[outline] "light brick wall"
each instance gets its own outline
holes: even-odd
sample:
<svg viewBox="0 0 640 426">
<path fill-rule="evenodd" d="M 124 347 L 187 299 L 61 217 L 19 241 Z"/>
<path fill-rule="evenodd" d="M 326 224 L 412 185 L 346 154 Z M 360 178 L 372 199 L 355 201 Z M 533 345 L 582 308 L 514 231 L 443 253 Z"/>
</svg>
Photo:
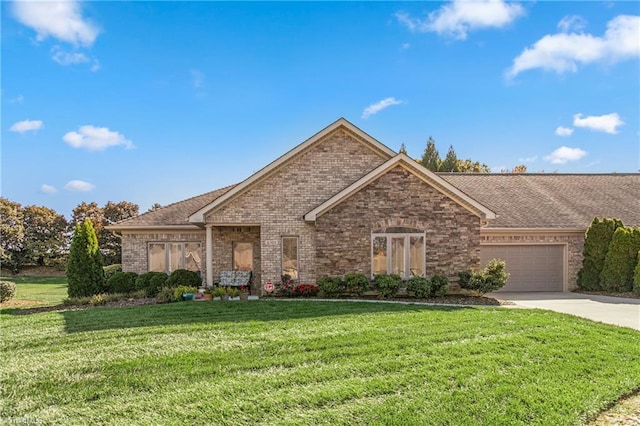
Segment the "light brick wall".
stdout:
<svg viewBox="0 0 640 426">
<path fill-rule="evenodd" d="M 197 242 L 201 244 L 201 250 L 200 254 L 201 262 L 201 273 L 203 277 L 206 276 L 205 247 L 205 231 L 199 231 L 195 230 L 190 232 L 175 232 L 169 231 L 153 233 L 129 233 L 123 232 L 122 239 L 122 262 L 123 270 L 127 272 L 135 272 L 139 274 L 148 272 L 148 243 L 153 242 Z"/>
<path fill-rule="evenodd" d="M 484 235 L 480 238 L 483 244 L 537 244 L 546 243 L 553 244 L 566 243 L 568 247 L 567 283 L 569 292 L 577 288 L 577 276 L 578 272 L 582 267 L 584 240 L 584 235 L 519 235 L 515 231 L 513 235 Z"/>
<path fill-rule="evenodd" d="M 352 272 L 371 274 L 371 233 L 377 229 L 395 226 L 417 228 L 426 233 L 426 266 L 428 278 L 436 274 L 447 276 L 453 282 L 457 282 L 459 272 L 479 265 L 480 219 L 403 168 L 396 167 L 354 195 L 321 216 L 316 220 L 317 238 L 317 277 L 341 275 Z"/>
<path fill-rule="evenodd" d="M 301 282 L 315 282 L 316 264 L 315 230 L 313 224 L 304 223 L 303 215 L 384 162 L 386 158 L 372 150 L 354 134 L 341 128 L 329 134 L 313 145 L 305 152 L 299 154 L 243 193 L 225 204 L 221 208 L 206 215 L 205 219 L 207 223 L 252 223 L 260 225 L 261 284 L 267 281 L 278 282 L 281 276 L 281 237 L 286 236 L 299 236 L 299 277 Z M 220 255 L 219 251 L 214 246 L 214 256 Z"/>
</svg>

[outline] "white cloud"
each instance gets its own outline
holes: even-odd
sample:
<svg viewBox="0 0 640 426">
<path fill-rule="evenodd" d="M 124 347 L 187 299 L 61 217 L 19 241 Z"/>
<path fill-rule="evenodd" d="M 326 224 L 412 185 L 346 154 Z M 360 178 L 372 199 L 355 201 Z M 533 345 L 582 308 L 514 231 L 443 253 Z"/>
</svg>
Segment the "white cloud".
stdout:
<svg viewBox="0 0 640 426">
<path fill-rule="evenodd" d="M 40 192 L 46 194 L 52 194 L 57 192 L 57 190 L 56 188 L 52 186 L 47 184 L 43 184 L 40 188 Z"/>
<path fill-rule="evenodd" d="M 584 18 L 578 15 L 568 15 L 563 17 L 561 21 L 557 25 L 559 30 L 565 33 L 571 31 L 578 31 L 582 30 L 586 26 L 586 22 Z"/>
<path fill-rule="evenodd" d="M 363 111 L 361 119 L 366 119 L 389 107 L 394 105 L 398 105 L 403 103 L 403 101 L 398 100 L 393 97 L 389 97 L 380 101 L 369 106 Z"/>
<path fill-rule="evenodd" d="M 572 135 L 574 131 L 574 129 L 561 126 L 558 126 L 555 131 L 555 134 L 559 136 L 566 137 Z"/>
<path fill-rule="evenodd" d="M 79 52 L 67 52 L 60 49 L 59 46 L 55 46 L 52 50 L 52 59 L 56 62 L 61 65 L 66 66 L 74 64 L 86 63 L 91 60 L 84 54 Z"/>
<path fill-rule="evenodd" d="M 619 130 L 616 128 L 625 124 L 620 118 L 618 114 L 614 113 L 598 116 L 589 116 L 582 118 L 582 114 L 580 113 L 574 115 L 573 125 L 577 127 L 587 128 L 593 131 L 599 131 L 611 134 L 616 134 Z"/>
<path fill-rule="evenodd" d="M 601 37 L 580 33 L 561 33 L 545 36 L 539 40 L 531 47 L 524 50 L 519 56 L 514 59 L 512 67 L 506 71 L 506 78 L 512 78 L 524 71 L 537 68 L 541 68 L 548 71 L 554 71 L 560 74 L 566 72 L 576 72 L 579 64 L 585 64 L 600 62 L 611 64 L 631 58 L 640 56 L 640 44 L 638 40 L 640 36 L 640 16 L 620 15 L 608 22 L 605 34 Z"/>
<path fill-rule="evenodd" d="M 455 0 L 430 13 L 426 19 L 414 18 L 403 12 L 397 12 L 395 16 L 398 21 L 413 32 L 435 32 L 441 35 L 447 35 L 460 40 L 466 39 L 468 31 L 486 28 L 501 28 L 507 26 L 525 13 L 524 7 L 517 3 L 508 3 L 501 0 L 483 0 L 475 1 Z"/>
<path fill-rule="evenodd" d="M 24 133 L 30 131 L 36 132 L 38 130 L 44 127 L 43 121 L 39 120 L 25 120 L 14 123 L 9 130 L 15 132 L 20 133 Z"/>
<path fill-rule="evenodd" d="M 91 184 L 91 183 L 80 180 L 72 180 L 67 183 L 64 187 L 67 191 L 80 192 L 88 192 L 94 189 L 95 185 Z"/>
<path fill-rule="evenodd" d="M 543 158 L 546 160 L 554 164 L 566 164 L 567 162 L 580 160 L 582 158 L 587 155 L 587 152 L 579 148 L 571 148 L 563 146 L 553 151 L 550 155 Z"/>
<path fill-rule="evenodd" d="M 16 97 L 9 100 L 10 103 L 13 104 L 22 104 L 24 100 L 24 96 L 21 94 Z"/>
<path fill-rule="evenodd" d="M 80 3 L 75 1 L 62 1 L 58 2 L 50 1 L 14 1 L 13 6 L 13 12 L 18 21 L 36 31 L 36 40 L 42 41 L 50 37 L 78 46 L 91 46 L 97 37 L 99 30 L 95 25 L 83 18 Z"/>
<path fill-rule="evenodd" d="M 131 141 L 126 139 L 123 135 L 116 131 L 112 131 L 105 127 L 97 127 L 90 125 L 86 125 L 79 128 L 78 132 L 72 131 L 65 134 L 62 138 L 66 143 L 75 148 L 84 148 L 91 151 L 100 151 L 110 147 L 122 145 L 126 148 L 132 148 L 134 147 Z"/>
<path fill-rule="evenodd" d="M 539 158 L 536 156 L 529 156 L 531 157 L 520 158 L 517 160 L 521 163 L 530 163 L 534 162 Z"/>
<path fill-rule="evenodd" d="M 410 48 L 411 46 L 411 44 L 407 42 L 406 42 L 402 44 L 401 47 L 402 50 L 406 50 Z"/>
</svg>

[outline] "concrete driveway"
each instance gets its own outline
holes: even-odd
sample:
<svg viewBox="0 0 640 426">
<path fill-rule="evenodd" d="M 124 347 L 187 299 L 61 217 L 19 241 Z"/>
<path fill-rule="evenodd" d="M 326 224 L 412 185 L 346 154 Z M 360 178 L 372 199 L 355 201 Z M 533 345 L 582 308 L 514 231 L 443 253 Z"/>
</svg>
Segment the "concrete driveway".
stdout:
<svg viewBox="0 0 640 426">
<path fill-rule="evenodd" d="M 489 293 L 488 296 L 514 302 L 518 307 L 535 308 L 550 310 L 557 312 L 566 313 L 596 321 L 640 330 L 640 299 L 633 299 L 564 292 L 545 292 L 513 293 Z"/>
</svg>

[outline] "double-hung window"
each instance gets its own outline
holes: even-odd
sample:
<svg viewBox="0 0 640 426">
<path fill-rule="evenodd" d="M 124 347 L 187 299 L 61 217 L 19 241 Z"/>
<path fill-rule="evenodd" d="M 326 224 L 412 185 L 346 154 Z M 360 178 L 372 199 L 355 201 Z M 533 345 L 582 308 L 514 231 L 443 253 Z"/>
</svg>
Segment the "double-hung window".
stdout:
<svg viewBox="0 0 640 426">
<path fill-rule="evenodd" d="M 395 274 L 400 275 L 403 279 L 407 279 L 413 276 L 424 276 L 425 272 L 425 233 L 415 229 L 398 227 L 379 230 L 372 233 L 371 244 L 372 270 L 372 275 L 379 274 Z"/>
<path fill-rule="evenodd" d="M 173 242 L 169 243 L 155 242 L 148 245 L 148 261 L 149 271 L 153 271 L 164 272 L 168 274 L 177 269 L 185 269 L 199 272 L 201 269 L 201 247 L 200 243 L 190 242 Z"/>
</svg>

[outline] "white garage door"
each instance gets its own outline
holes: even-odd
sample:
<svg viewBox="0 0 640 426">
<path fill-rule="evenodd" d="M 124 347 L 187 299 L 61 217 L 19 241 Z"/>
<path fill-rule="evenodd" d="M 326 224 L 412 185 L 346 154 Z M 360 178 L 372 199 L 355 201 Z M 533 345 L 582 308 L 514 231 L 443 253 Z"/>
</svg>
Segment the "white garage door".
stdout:
<svg viewBox="0 0 640 426">
<path fill-rule="evenodd" d="M 507 285 L 499 291 L 525 292 L 532 291 L 563 291 L 564 265 L 564 245 L 481 245 L 480 252 L 481 264 L 483 268 L 489 260 L 493 258 L 503 259 L 506 263 L 506 269 L 510 274 Z"/>
</svg>

